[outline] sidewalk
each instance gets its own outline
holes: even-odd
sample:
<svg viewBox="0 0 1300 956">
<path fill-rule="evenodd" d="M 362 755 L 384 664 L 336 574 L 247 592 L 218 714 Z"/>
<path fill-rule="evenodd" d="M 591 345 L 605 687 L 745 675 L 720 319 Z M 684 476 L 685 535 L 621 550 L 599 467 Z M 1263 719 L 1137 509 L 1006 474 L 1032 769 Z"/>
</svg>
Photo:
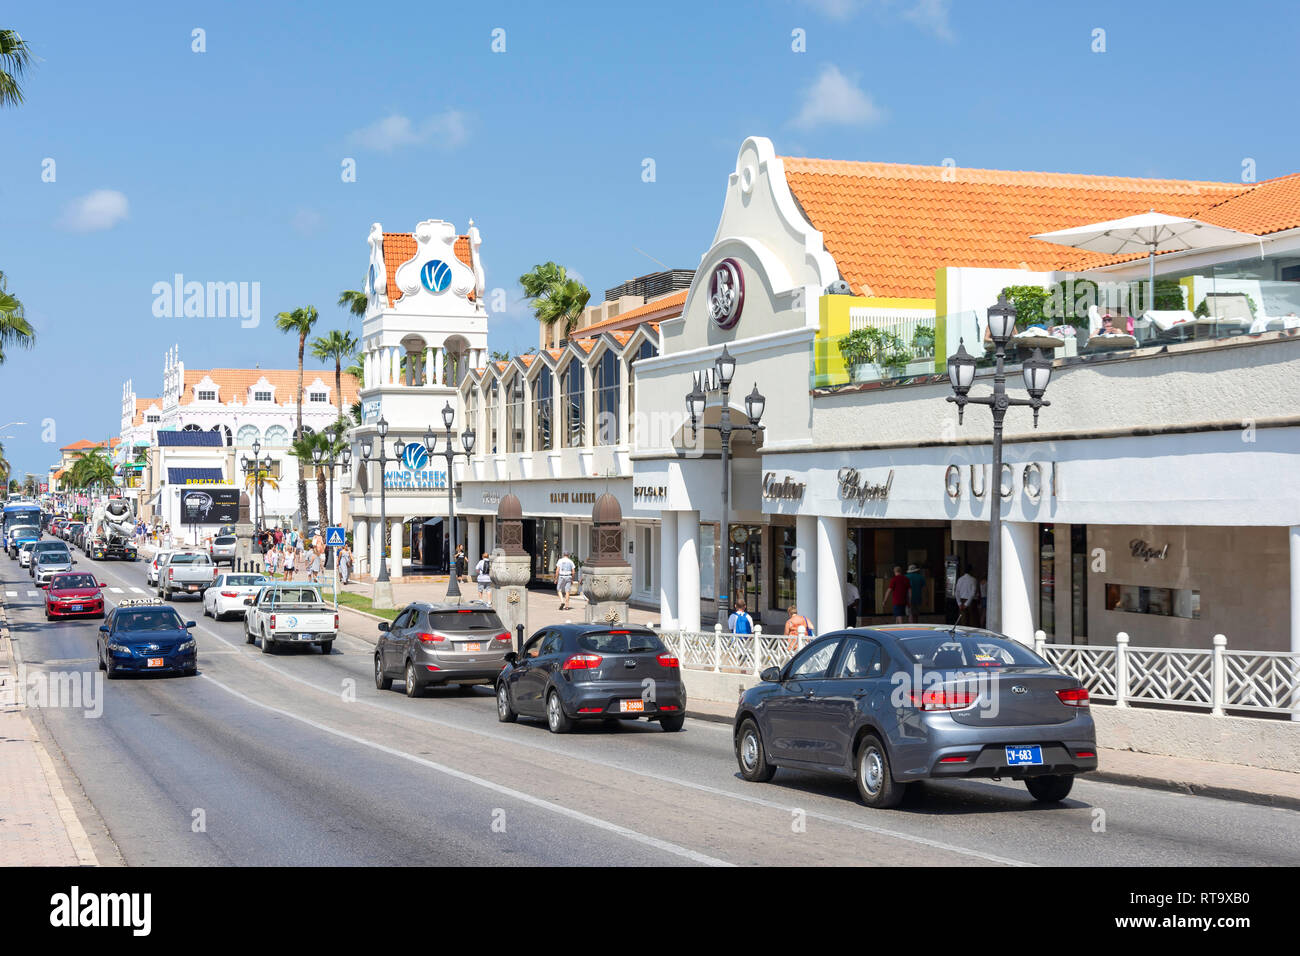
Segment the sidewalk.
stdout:
<svg viewBox="0 0 1300 956">
<path fill-rule="evenodd" d="M 1085 779 L 1233 800 L 1289 809 L 1300 810 L 1300 774 L 1235 765 L 1103 748 L 1098 748 L 1099 770 L 1087 775 Z M 735 716 L 735 705 L 709 701 L 688 700 L 688 717 L 730 724 Z"/>
<path fill-rule="evenodd" d="M 25 712 L 24 694 L 5 614 L 0 608 L 0 864 L 7 866 L 96 866 L 98 862 L 89 840 L 61 783 L 54 763 Z"/>
</svg>

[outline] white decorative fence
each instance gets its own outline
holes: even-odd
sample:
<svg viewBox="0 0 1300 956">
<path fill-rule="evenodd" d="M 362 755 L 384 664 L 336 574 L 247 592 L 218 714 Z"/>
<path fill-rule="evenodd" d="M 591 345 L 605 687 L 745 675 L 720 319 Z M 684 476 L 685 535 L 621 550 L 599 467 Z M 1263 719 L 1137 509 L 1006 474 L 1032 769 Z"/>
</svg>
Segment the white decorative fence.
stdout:
<svg viewBox="0 0 1300 956">
<path fill-rule="evenodd" d="M 1208 708 L 1213 715 L 1222 716 L 1228 710 L 1292 715 L 1300 720 L 1300 652 L 1228 651 L 1225 635 L 1214 635 L 1211 649 L 1174 649 L 1131 646 L 1128 633 L 1118 633 L 1114 646 L 1048 644 L 1042 631 L 1035 633 L 1035 650 L 1052 664 L 1079 679 L 1095 699 L 1114 702 L 1117 707 L 1153 703 Z M 725 633 L 719 624 L 711 631 L 655 630 L 684 668 L 758 676 L 765 668 L 783 666 L 806 641 L 800 638 L 764 634 L 758 624 L 753 634 L 740 635 Z"/>
</svg>

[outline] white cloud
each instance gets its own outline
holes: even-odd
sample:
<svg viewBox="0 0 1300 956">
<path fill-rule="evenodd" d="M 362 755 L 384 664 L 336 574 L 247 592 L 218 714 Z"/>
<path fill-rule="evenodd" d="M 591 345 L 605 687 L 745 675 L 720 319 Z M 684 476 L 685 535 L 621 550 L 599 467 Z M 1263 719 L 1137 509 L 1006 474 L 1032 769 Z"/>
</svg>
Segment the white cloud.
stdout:
<svg viewBox="0 0 1300 956">
<path fill-rule="evenodd" d="M 955 39 L 949 20 L 952 0 L 804 0 L 805 3 L 830 19 L 840 21 L 851 20 L 861 9 L 872 8 L 878 15 L 886 17 L 898 16 L 941 39 L 949 42 Z"/>
<path fill-rule="evenodd" d="M 951 0 L 916 0 L 909 10 L 903 12 L 903 17 L 940 39 L 951 42 L 955 39 L 949 20 Z"/>
<path fill-rule="evenodd" d="M 115 190 L 97 190 L 74 200 L 66 206 L 59 223 L 62 227 L 70 231 L 84 233 L 107 230 L 112 228 L 127 218 L 129 205 L 127 198 L 122 192 Z"/>
<path fill-rule="evenodd" d="M 823 68 L 817 80 L 806 93 L 801 111 L 792 122 L 794 126 L 805 129 L 828 125 L 860 126 L 877 123 L 885 117 L 885 111 L 877 106 L 868 94 L 832 64 Z"/>
<path fill-rule="evenodd" d="M 389 152 L 400 147 L 428 142 L 443 148 L 456 148 L 469 138 L 465 114 L 457 110 L 449 110 L 414 124 L 409 117 L 398 114 L 392 114 L 351 133 L 348 138 L 350 143 L 376 151 Z"/>
<path fill-rule="evenodd" d="M 851 18 L 856 12 L 860 4 L 860 0 L 806 0 L 807 3 L 829 18 L 839 20 L 846 20 Z"/>
</svg>

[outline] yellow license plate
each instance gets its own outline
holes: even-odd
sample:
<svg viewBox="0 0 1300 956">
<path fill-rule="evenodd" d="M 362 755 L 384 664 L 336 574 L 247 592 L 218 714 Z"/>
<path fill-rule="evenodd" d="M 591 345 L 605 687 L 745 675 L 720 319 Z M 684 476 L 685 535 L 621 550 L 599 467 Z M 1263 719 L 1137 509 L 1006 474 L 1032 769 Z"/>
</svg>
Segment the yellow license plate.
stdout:
<svg viewBox="0 0 1300 956">
<path fill-rule="evenodd" d="M 620 712 L 625 713 L 639 713 L 644 712 L 645 706 L 644 701 L 639 698 L 634 700 L 624 700 L 620 701 Z"/>
<path fill-rule="evenodd" d="M 469 643 L 463 646 L 463 649 L 468 652 L 480 652 L 482 648 L 482 643 Z"/>
<path fill-rule="evenodd" d="M 149 658 L 147 662 L 147 667 L 160 667 L 164 666 L 164 658 L 159 657 L 157 658 Z"/>
</svg>

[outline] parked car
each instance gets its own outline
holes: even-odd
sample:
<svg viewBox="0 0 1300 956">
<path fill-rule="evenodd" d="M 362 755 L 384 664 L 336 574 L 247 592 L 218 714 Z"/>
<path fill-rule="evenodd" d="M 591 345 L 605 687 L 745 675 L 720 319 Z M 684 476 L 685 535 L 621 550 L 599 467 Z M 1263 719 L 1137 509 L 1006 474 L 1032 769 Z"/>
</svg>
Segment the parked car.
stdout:
<svg viewBox="0 0 1300 956">
<path fill-rule="evenodd" d="M 159 565 L 156 588 L 159 597 L 171 601 L 178 592 L 200 596 L 210 586 L 218 574 L 216 566 L 207 552 L 191 550 L 177 550 L 170 553 L 165 562 Z"/>
<path fill-rule="evenodd" d="M 80 572 L 55 574 L 46 589 L 44 599 L 46 621 L 59 617 L 78 616 L 84 615 L 104 617 L 105 607 L 101 583 L 91 574 Z"/>
<path fill-rule="evenodd" d="M 146 571 L 146 583 L 151 586 L 156 586 L 159 576 L 159 571 L 162 565 L 165 564 L 167 558 L 172 554 L 172 550 L 159 550 L 155 554 Z"/>
<path fill-rule="evenodd" d="M 183 620 L 172 607 L 153 600 L 131 600 L 118 604 L 99 628 L 97 643 L 98 665 L 111 680 L 123 673 L 140 672 L 155 673 L 178 672 L 191 676 L 197 673 L 197 643 L 188 630 L 196 626 L 196 622 Z"/>
<path fill-rule="evenodd" d="M 213 562 L 218 565 L 227 564 L 233 569 L 235 563 L 237 544 L 237 538 L 232 535 L 220 535 L 212 540 L 210 551 Z"/>
<path fill-rule="evenodd" d="M 602 720 L 610 722 L 643 718 L 658 722 L 666 732 L 681 731 L 685 720 L 686 694 L 678 659 L 668 651 L 653 632 L 643 627 L 600 624 L 565 624 L 539 630 L 524 645 L 520 652 L 506 654 L 507 665 L 496 682 L 498 717 L 501 722 L 513 722 L 520 716 L 544 718 L 551 733 L 565 733 L 579 720 Z"/>
<path fill-rule="evenodd" d="M 264 575 L 256 573 L 224 573 L 219 575 L 210 587 L 204 591 L 203 600 L 204 614 L 219 621 L 228 615 L 235 615 L 242 618 L 247 610 L 245 599 L 256 596 L 262 587 L 273 582 Z"/>
<path fill-rule="evenodd" d="M 766 668 L 759 684 L 742 694 L 733 725 L 735 751 L 743 778 L 756 782 L 768 782 L 779 767 L 854 778 L 862 802 L 877 808 L 895 807 L 912 781 L 976 777 L 1023 780 L 1034 799 L 1050 803 L 1066 798 L 1077 775 L 1097 768 L 1096 738 L 1087 692 L 1078 679 L 1062 673 L 1025 646 L 1002 635 L 978 629 L 910 625 L 840 631 L 816 639 L 781 668 Z"/>
<path fill-rule="evenodd" d="M 512 647 L 511 637 L 494 610 L 484 602 L 462 605 L 419 603 L 408 604 L 392 622 L 379 622 L 380 636 L 375 650 L 374 667 L 376 688 L 389 690 L 395 678 L 403 679 L 407 697 L 420 696 L 426 686 L 454 684 L 466 688 L 479 684 L 493 686 L 506 663 L 506 656 Z"/>
<path fill-rule="evenodd" d="M 281 582 L 272 583 L 260 588 L 256 597 L 246 598 L 245 625 L 246 642 L 251 644 L 260 637 L 262 653 L 273 653 L 278 644 L 317 643 L 323 654 L 330 655 L 339 627 L 339 616 L 332 605 L 323 601 L 319 586 L 309 583 Z"/>
<path fill-rule="evenodd" d="M 30 573 L 38 587 L 46 587 L 55 574 L 71 571 L 76 562 L 69 549 L 60 542 L 49 542 L 54 548 L 43 547 L 47 542 L 38 542 L 33 549 L 30 564 Z"/>
</svg>

